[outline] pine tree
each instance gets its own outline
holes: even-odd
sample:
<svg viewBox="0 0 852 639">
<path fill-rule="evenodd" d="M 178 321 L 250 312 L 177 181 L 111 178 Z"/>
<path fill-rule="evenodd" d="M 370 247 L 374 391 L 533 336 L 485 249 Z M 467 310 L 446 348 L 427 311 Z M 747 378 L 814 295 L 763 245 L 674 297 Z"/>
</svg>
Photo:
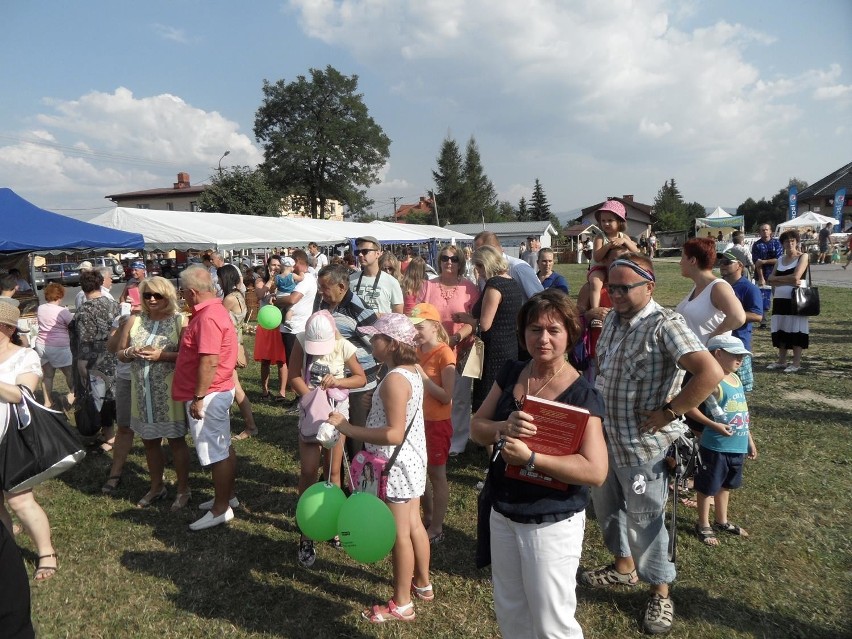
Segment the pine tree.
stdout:
<svg viewBox="0 0 852 639">
<path fill-rule="evenodd" d="M 530 219 L 537 221 L 549 221 L 551 214 L 550 208 L 543 188 L 538 178 L 536 178 L 534 187 L 530 202 Z"/>
<path fill-rule="evenodd" d="M 517 221 L 522 222 L 526 222 L 530 220 L 530 213 L 528 208 L 526 199 L 523 196 L 519 201 L 517 215 Z"/>
<path fill-rule="evenodd" d="M 461 223 L 465 221 L 462 217 L 462 212 L 465 207 L 465 192 L 462 159 L 457 143 L 448 136 L 443 142 L 437 162 L 437 170 L 432 172 L 436 188 L 434 192 L 442 220 L 449 224 Z"/>
<path fill-rule="evenodd" d="M 467 144 L 463 171 L 466 196 L 464 204 L 466 209 L 462 213 L 467 223 L 475 222 L 482 219 L 491 220 L 496 220 L 498 216 L 497 201 L 497 194 L 492 183 L 485 174 L 482 166 L 480 154 L 475 140 L 472 135 Z"/>
</svg>

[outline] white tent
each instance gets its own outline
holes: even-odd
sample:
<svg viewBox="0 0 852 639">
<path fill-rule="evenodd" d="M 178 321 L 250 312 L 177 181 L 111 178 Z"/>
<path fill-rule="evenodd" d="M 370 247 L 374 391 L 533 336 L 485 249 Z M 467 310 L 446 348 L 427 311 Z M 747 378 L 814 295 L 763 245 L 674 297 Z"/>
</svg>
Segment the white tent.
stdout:
<svg viewBox="0 0 852 639">
<path fill-rule="evenodd" d="M 709 215 L 703 218 L 696 218 L 695 223 L 695 233 L 696 237 L 700 237 L 699 229 L 706 228 L 711 228 L 716 233 L 708 231 L 713 238 L 720 230 L 726 237 L 737 230 L 743 231 L 744 227 L 744 216 L 732 216 L 719 206 Z"/>
<path fill-rule="evenodd" d="M 780 224 L 776 228 L 776 236 L 786 230 L 797 228 L 810 228 L 815 231 L 822 229 L 828 223 L 836 224 L 836 220 L 832 217 L 819 214 L 812 211 L 809 211 L 793 219 Z"/>
</svg>

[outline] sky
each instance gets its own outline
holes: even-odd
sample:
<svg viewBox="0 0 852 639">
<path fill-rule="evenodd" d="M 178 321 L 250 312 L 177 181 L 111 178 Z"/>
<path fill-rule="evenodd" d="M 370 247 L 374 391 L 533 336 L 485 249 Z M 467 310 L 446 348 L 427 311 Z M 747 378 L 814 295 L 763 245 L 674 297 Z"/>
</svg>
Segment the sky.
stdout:
<svg viewBox="0 0 852 639">
<path fill-rule="evenodd" d="M 486 171 L 501 200 L 528 199 L 538 178 L 554 212 L 567 212 L 625 193 L 649 205 L 664 182 L 674 177 L 686 201 L 734 207 L 748 198 L 771 197 L 793 177 L 812 183 L 852 160 L 852 1 L 720 0 L 306 0 L 235 2 L 227 0 L 148 0 L 144 2 L 31 0 L 0 5 L 0 87 L 0 183 L 41 207 L 70 214 L 109 210 L 108 194 L 171 186 L 180 170 L 189 172 L 193 184 L 209 183 L 225 150 L 222 166 L 257 165 L 264 155 L 252 131 L 264 81 L 292 80 L 329 64 L 345 75 L 356 75 L 369 113 L 391 139 L 390 156 L 370 194 L 380 217 L 392 214 L 393 203 L 415 202 L 434 186 L 432 175 L 443 140 L 452 137 L 462 149 L 474 136 Z"/>
</svg>

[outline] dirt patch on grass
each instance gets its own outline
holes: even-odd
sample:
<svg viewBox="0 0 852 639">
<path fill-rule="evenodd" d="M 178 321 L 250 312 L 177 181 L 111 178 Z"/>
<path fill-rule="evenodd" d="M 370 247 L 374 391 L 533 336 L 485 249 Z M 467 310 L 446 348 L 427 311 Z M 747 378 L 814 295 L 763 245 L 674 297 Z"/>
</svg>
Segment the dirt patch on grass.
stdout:
<svg viewBox="0 0 852 639">
<path fill-rule="evenodd" d="M 852 412 L 852 405 L 849 400 L 845 400 L 830 398 L 808 390 L 799 390 L 785 394 L 785 399 L 790 399 L 798 401 L 821 403 L 843 411 Z"/>
</svg>

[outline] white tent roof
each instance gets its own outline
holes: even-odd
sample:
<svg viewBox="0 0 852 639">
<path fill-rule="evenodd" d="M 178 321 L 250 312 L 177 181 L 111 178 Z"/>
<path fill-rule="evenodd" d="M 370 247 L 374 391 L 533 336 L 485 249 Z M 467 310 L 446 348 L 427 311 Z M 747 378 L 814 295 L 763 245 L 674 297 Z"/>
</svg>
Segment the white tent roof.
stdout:
<svg viewBox="0 0 852 639">
<path fill-rule="evenodd" d="M 793 219 L 780 224 L 776 227 L 776 235 L 786 230 L 794 228 L 810 227 L 816 230 L 822 228 L 828 223 L 836 224 L 836 220 L 832 217 L 819 214 L 812 211 L 809 211 Z"/>
<path fill-rule="evenodd" d="M 717 206 L 715 210 L 705 218 L 729 218 L 733 216 L 720 207 Z"/>
<path fill-rule="evenodd" d="M 288 218 L 257 216 L 244 216 L 220 213 L 163 211 L 120 207 L 115 208 L 92 219 L 91 223 L 110 228 L 139 233 L 144 237 L 146 250 L 232 250 L 271 247 L 304 246 L 313 241 L 319 244 L 337 244 L 366 235 L 375 236 L 380 242 L 397 243 L 414 243 L 435 240 L 473 240 L 471 236 L 436 226 L 424 225 L 409 225 L 380 221 L 369 223 L 341 222 L 303 218 Z"/>
<path fill-rule="evenodd" d="M 217 213 L 163 211 L 117 207 L 92 219 L 91 223 L 103 226 L 143 234 L 146 250 L 172 250 L 202 249 L 229 250 L 298 245 L 305 245 L 311 241 L 322 243 L 333 243 L 347 241 L 343 234 L 326 229 L 304 229 L 290 220 L 258 216 L 242 216 Z"/>
</svg>

